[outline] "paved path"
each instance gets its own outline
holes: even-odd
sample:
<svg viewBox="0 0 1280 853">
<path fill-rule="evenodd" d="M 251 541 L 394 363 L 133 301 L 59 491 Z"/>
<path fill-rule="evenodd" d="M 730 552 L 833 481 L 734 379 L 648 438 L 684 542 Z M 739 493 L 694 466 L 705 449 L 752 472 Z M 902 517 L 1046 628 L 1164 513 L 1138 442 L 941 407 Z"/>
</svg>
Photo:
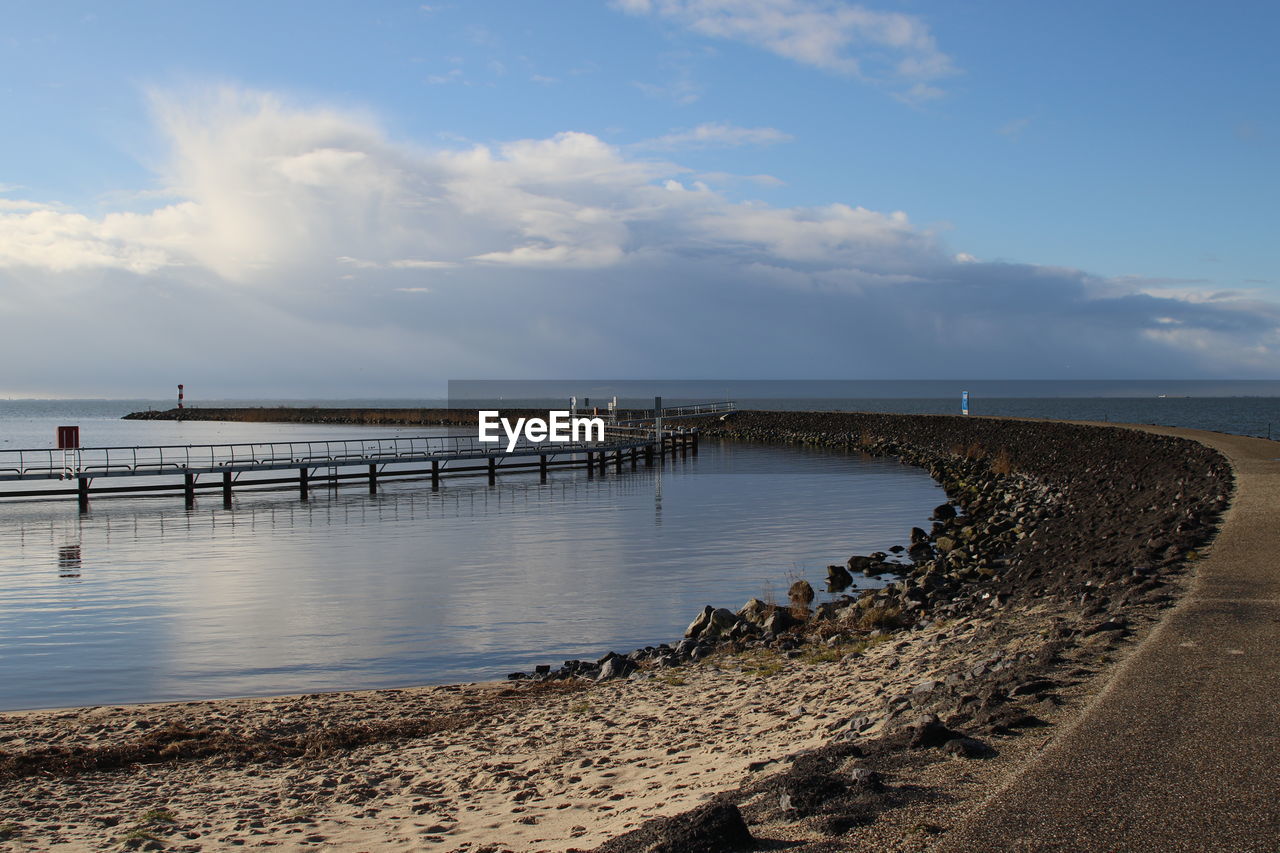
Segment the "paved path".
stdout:
<svg viewBox="0 0 1280 853">
<path fill-rule="evenodd" d="M 1236 468 L 1237 492 L 1207 558 L 1200 563 L 1188 597 L 1165 617 L 1070 729 L 1059 734 L 1043 753 L 974 811 L 970 818 L 948 834 L 939 849 L 953 851 L 1024 850 L 1119 851 L 1280 851 L 1280 442 L 1184 429 L 1151 427 L 1150 431 L 1198 439 L 1225 454 Z"/>
</svg>

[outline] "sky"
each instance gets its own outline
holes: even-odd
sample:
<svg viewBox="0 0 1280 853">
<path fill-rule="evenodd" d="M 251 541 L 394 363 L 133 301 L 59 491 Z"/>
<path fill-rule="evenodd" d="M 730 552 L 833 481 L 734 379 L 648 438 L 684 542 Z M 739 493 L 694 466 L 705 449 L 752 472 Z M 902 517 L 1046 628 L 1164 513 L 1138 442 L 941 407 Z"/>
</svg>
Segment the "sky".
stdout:
<svg viewBox="0 0 1280 853">
<path fill-rule="evenodd" d="M 1280 161 L 1278 6 L 1268 3 L 877 0 L 471 0 L 449 3 L 133 2 L 8 4 L 0 34 L 0 358 L 0 396 L 162 397 L 183 381 L 189 398 L 437 396 L 447 380 L 490 378 L 987 379 L 1280 378 Z"/>
</svg>

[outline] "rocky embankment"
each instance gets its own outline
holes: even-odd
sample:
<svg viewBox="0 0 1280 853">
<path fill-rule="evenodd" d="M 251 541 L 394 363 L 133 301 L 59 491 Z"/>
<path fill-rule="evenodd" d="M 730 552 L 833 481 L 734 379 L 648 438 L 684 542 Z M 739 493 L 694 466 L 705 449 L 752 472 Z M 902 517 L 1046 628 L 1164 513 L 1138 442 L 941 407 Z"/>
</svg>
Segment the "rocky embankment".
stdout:
<svg viewBox="0 0 1280 853">
<path fill-rule="evenodd" d="M 886 554 L 854 555 L 828 572 L 837 589 L 855 573 L 899 572 L 902 578 L 884 588 L 836 598 L 810 609 L 814 591 L 798 583 L 785 606 L 753 600 L 737 612 L 708 606 L 695 620 L 681 643 L 607 658 L 584 673 L 601 680 L 643 666 L 669 667 L 711 656 L 766 648 L 799 657 L 825 647 L 854 665 L 870 646 L 929 633 L 931 643 L 951 643 L 927 679 L 840 725 L 828 745 L 793 756 L 789 770 L 717 796 L 711 803 L 679 816 L 657 819 L 598 848 L 599 852 L 745 849 L 759 826 L 771 837 L 808 839 L 802 850 L 837 849 L 822 842 L 871 824 L 878 816 L 929 795 L 913 777 L 938 760 L 987 758 L 998 752 L 991 742 L 1042 727 L 1070 689 L 1097 671 L 1086 664 L 1101 661 L 1174 599 L 1183 567 L 1212 536 L 1233 489 L 1230 467 L 1219 454 L 1196 442 L 1122 429 L 1044 422 L 872 414 L 746 412 L 701 424 L 705 435 L 736 440 L 855 448 L 925 468 L 944 486 L 951 501 L 935 509 L 931 530 L 913 529 L 908 566 L 885 563 Z M 546 669 L 541 679 L 569 678 L 583 673 Z"/>
</svg>

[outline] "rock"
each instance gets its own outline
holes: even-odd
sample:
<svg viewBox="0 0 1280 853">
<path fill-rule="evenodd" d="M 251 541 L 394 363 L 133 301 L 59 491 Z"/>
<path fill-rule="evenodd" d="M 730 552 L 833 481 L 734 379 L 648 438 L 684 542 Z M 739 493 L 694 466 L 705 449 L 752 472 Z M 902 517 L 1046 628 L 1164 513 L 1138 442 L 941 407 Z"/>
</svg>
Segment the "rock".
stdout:
<svg viewBox="0 0 1280 853">
<path fill-rule="evenodd" d="M 746 621 L 757 626 L 762 625 L 772 610 L 772 606 L 757 598 L 751 598 L 737 613 L 738 618 Z"/>
<path fill-rule="evenodd" d="M 1047 679 L 1033 679 L 1021 683 L 1012 688 L 1008 693 L 1012 697 L 1036 694 L 1052 689 L 1057 686 L 1055 682 Z"/>
<path fill-rule="evenodd" d="M 1082 632 L 1087 636 L 1101 633 L 1112 632 L 1118 632 L 1127 630 L 1127 622 L 1122 618 L 1117 618 L 1102 622 Z"/>
<path fill-rule="evenodd" d="M 796 618 L 787 609 L 777 608 L 767 617 L 762 627 L 765 632 L 770 632 L 776 635 L 779 635 L 802 623 Z"/>
<path fill-rule="evenodd" d="M 706 605 L 701 613 L 690 623 L 685 632 L 684 637 L 690 639 L 695 638 L 699 636 L 708 624 L 715 609 L 711 605 Z"/>
<path fill-rule="evenodd" d="M 937 506 L 934 510 L 931 519 L 942 521 L 950 520 L 955 518 L 957 514 L 955 509 L 950 503 Z"/>
<path fill-rule="evenodd" d="M 789 599 L 795 604 L 806 606 L 814 600 L 815 594 L 811 585 L 806 580 L 800 580 L 793 583 L 788 591 Z"/>
<path fill-rule="evenodd" d="M 924 748 L 940 746 L 948 741 L 963 736 L 943 725 L 937 716 L 933 714 L 920 718 L 909 727 L 910 736 L 907 744 L 912 748 Z"/>
<path fill-rule="evenodd" d="M 917 563 L 925 563 L 933 557 L 933 550 L 927 541 L 923 541 L 912 544 L 907 553 L 910 559 Z"/>
<path fill-rule="evenodd" d="M 954 550 L 957 546 L 957 542 L 953 538 L 946 536 L 940 536 L 935 541 L 935 546 L 938 551 L 945 554 Z"/>
<path fill-rule="evenodd" d="M 849 558 L 846 564 L 849 570 L 867 573 L 867 570 L 876 562 L 867 556 L 854 555 Z"/>
<path fill-rule="evenodd" d="M 846 568 L 838 565 L 829 565 L 827 568 L 828 584 L 833 590 L 846 588 L 851 584 L 853 580 L 852 576 Z"/>
<path fill-rule="evenodd" d="M 738 617 L 726 608 L 712 608 L 709 604 L 690 625 L 685 633 L 685 638 L 696 639 L 714 639 L 729 631 L 738 622 Z"/>
<path fill-rule="evenodd" d="M 854 768 L 850 773 L 850 779 L 856 786 L 878 789 L 881 787 L 881 777 L 877 772 L 868 768 Z"/>
<path fill-rule="evenodd" d="M 611 652 L 600 660 L 600 672 L 595 681 L 603 682 L 615 678 L 626 677 L 636 670 L 635 664 L 626 657 Z"/>
<path fill-rule="evenodd" d="M 596 848 L 596 853 L 622 853 L 626 851 L 645 851 L 649 853 L 733 853 L 754 848 L 755 841 L 737 807 L 729 803 L 712 802 L 678 815 L 651 819 L 632 831 L 617 837 Z"/>
<path fill-rule="evenodd" d="M 910 534 L 910 540 L 911 544 L 927 543 L 929 535 L 926 531 L 919 527 L 912 527 Z"/>
<path fill-rule="evenodd" d="M 983 759 L 991 757 L 996 754 L 995 750 L 984 742 L 973 738 L 959 737 L 946 741 L 941 748 L 943 752 L 954 757 L 970 759 Z"/>
</svg>

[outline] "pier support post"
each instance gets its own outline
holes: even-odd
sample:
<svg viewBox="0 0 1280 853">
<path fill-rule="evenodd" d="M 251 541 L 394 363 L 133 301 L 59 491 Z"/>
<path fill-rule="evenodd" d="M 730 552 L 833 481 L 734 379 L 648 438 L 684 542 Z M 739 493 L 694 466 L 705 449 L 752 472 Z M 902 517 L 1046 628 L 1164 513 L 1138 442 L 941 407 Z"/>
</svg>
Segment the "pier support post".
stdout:
<svg viewBox="0 0 1280 853">
<path fill-rule="evenodd" d="M 623 449 L 616 450 L 615 461 L 615 473 L 622 473 L 623 463 Z"/>
<path fill-rule="evenodd" d="M 233 484 L 232 474 L 229 470 L 222 473 L 222 495 L 224 508 L 230 508 L 232 500 L 232 482 Z"/>
<path fill-rule="evenodd" d="M 694 457 L 698 457 L 699 447 L 699 430 L 695 429 L 692 434 L 692 445 L 691 450 Z"/>
<path fill-rule="evenodd" d="M 431 475 L 432 491 L 438 491 L 440 483 L 439 460 L 432 459 Z"/>
<path fill-rule="evenodd" d="M 299 468 L 299 495 L 301 500 L 306 501 L 309 499 L 309 470 L 305 467 Z"/>
<path fill-rule="evenodd" d="M 491 487 L 496 484 L 496 458 L 491 456 L 488 460 L 488 483 Z"/>
<path fill-rule="evenodd" d="M 87 512 L 89 505 L 89 478 L 80 475 L 77 479 L 77 491 L 79 510 L 82 513 Z"/>
<path fill-rule="evenodd" d="M 630 451 L 630 467 L 632 471 L 636 470 L 637 466 L 638 448 L 632 447 Z"/>
<path fill-rule="evenodd" d="M 548 471 L 548 462 L 546 454 L 542 454 L 539 458 L 539 465 L 540 483 L 547 483 Z"/>
<path fill-rule="evenodd" d="M 652 467 L 654 462 L 654 446 L 651 444 L 646 446 L 644 451 L 646 467 Z"/>
<path fill-rule="evenodd" d="M 370 464 L 368 467 L 368 489 L 370 495 L 377 495 L 377 464 Z"/>
<path fill-rule="evenodd" d="M 185 504 L 188 509 L 193 507 L 194 503 L 194 492 L 195 476 L 189 472 L 184 475 L 184 498 Z"/>
<path fill-rule="evenodd" d="M 599 451 L 598 457 L 599 471 L 602 476 L 606 473 L 607 465 L 607 451 Z"/>
<path fill-rule="evenodd" d="M 589 479 L 594 478 L 595 468 L 594 452 L 588 450 L 586 454 L 587 458 L 587 474 Z"/>
<path fill-rule="evenodd" d="M 687 433 L 682 433 L 679 440 L 680 452 L 681 457 L 684 458 L 688 452 L 689 446 L 689 437 Z"/>
</svg>

